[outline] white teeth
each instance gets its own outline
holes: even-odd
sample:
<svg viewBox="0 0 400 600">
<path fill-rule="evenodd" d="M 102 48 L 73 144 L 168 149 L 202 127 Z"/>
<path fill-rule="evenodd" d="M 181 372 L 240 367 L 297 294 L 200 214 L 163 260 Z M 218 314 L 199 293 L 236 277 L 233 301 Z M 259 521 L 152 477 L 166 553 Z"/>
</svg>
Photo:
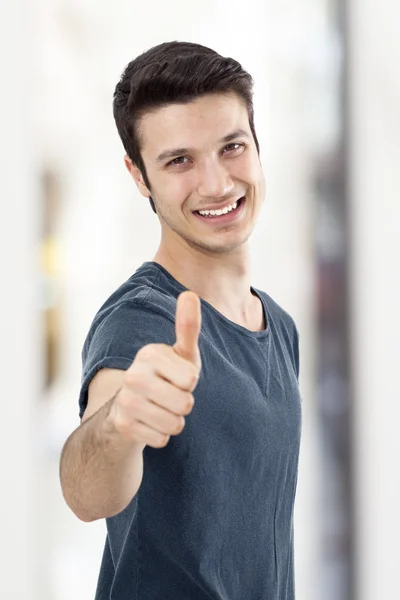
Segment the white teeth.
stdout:
<svg viewBox="0 0 400 600">
<path fill-rule="evenodd" d="M 227 206 L 222 209 L 218 210 L 210 210 L 198 211 L 200 215 L 206 216 L 210 216 L 208 215 L 215 216 L 219 216 L 225 214 L 234 210 L 237 208 L 238 201 L 236 201 L 236 202 Z"/>
</svg>

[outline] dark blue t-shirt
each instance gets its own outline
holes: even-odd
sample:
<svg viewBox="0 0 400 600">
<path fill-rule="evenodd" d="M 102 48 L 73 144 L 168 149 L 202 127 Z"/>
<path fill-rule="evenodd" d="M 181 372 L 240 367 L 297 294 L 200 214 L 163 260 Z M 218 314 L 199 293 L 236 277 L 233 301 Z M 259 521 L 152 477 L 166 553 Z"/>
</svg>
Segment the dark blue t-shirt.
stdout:
<svg viewBox="0 0 400 600">
<path fill-rule="evenodd" d="M 299 364 L 299 340 L 294 320 L 268 294 L 252 287 L 263 303 L 267 326 L 264 331 L 253 332 L 229 320 L 206 301 L 201 300 L 202 324 L 199 342 L 202 364 L 200 379 L 194 392 L 195 403 L 182 432 L 171 438 L 165 448 L 145 447 L 143 480 L 138 492 L 124 511 L 106 520 L 107 534 L 95 600 L 294 600 L 293 510 L 297 479 L 301 423 L 301 399 L 298 386 Z M 82 386 L 79 400 L 81 417 L 86 407 L 88 386 L 95 373 L 102 367 L 128 369 L 141 346 L 151 343 L 175 344 L 176 299 L 185 288 L 156 262 L 145 262 L 105 303 L 96 315 L 84 344 Z"/>
</svg>

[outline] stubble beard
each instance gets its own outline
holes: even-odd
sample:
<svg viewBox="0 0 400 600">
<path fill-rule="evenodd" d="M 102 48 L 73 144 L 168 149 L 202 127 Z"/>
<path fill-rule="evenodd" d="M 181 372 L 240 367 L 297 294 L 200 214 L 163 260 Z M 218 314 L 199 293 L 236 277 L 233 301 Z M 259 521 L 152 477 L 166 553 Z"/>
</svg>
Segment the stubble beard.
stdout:
<svg viewBox="0 0 400 600">
<path fill-rule="evenodd" d="M 160 211 L 159 206 L 156 205 L 158 216 L 160 220 L 161 226 L 170 230 L 187 244 L 191 248 L 197 251 L 204 251 L 209 254 L 222 254 L 232 252 L 236 250 L 246 243 L 252 234 L 254 227 L 254 223 L 250 230 L 242 231 L 240 236 L 230 242 L 218 243 L 218 239 L 219 233 L 223 236 L 224 232 L 215 232 L 216 243 L 207 243 L 207 240 L 191 237 L 184 231 L 178 228 L 177 228 L 169 214 L 165 215 L 164 210 Z"/>
</svg>

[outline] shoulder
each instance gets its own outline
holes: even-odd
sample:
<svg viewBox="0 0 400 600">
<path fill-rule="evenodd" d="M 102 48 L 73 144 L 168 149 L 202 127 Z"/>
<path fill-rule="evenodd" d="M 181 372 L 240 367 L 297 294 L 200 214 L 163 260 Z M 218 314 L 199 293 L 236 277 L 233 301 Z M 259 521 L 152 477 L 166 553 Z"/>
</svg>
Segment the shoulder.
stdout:
<svg viewBox="0 0 400 600">
<path fill-rule="evenodd" d="M 147 340 L 152 337 L 152 332 L 157 333 L 157 338 L 162 333 L 174 331 L 176 304 L 176 293 L 157 282 L 159 272 L 149 270 L 143 272 L 139 270 L 110 295 L 97 311 L 90 326 L 85 342 L 85 348 L 89 345 L 93 338 L 101 333 L 102 337 L 107 337 L 107 334 L 129 335 L 135 332 L 137 337 L 142 331 Z"/>
</svg>

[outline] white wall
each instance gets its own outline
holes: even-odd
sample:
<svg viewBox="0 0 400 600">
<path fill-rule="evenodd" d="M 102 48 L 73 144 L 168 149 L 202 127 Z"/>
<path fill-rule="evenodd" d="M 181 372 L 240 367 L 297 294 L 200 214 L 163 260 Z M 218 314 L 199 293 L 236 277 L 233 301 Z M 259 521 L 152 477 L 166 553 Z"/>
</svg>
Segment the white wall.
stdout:
<svg viewBox="0 0 400 600">
<path fill-rule="evenodd" d="M 34 599 L 39 565 L 36 548 L 40 548 L 39 531 L 37 520 L 39 510 L 36 481 L 38 461 L 35 407 L 39 400 L 42 367 L 39 322 L 40 291 L 37 278 L 38 264 L 37 244 L 39 219 L 38 188 L 31 122 L 30 92 L 32 88 L 32 41 L 28 24 L 30 15 L 29 3 L 21 0 L 10 3 L 0 3 L 0 132 L 0 335 L 1 395 L 2 417 L 0 437 L 0 461 L 1 483 L 0 505 L 1 525 L 1 597 L 11 600 Z"/>
<path fill-rule="evenodd" d="M 400 5 L 393 0 L 379 4 L 372 0 L 353 0 L 349 5 L 348 25 L 351 44 L 351 161 L 352 231 L 353 237 L 351 278 L 353 307 L 351 320 L 354 343 L 355 397 L 354 433 L 356 446 L 357 490 L 356 500 L 358 537 L 358 583 L 360 600 L 372 600 L 398 597 L 400 518 L 399 504 L 400 492 L 400 437 L 399 433 L 400 409 L 399 372 L 400 350 L 400 96 L 400 37 L 399 33 Z"/>
</svg>

